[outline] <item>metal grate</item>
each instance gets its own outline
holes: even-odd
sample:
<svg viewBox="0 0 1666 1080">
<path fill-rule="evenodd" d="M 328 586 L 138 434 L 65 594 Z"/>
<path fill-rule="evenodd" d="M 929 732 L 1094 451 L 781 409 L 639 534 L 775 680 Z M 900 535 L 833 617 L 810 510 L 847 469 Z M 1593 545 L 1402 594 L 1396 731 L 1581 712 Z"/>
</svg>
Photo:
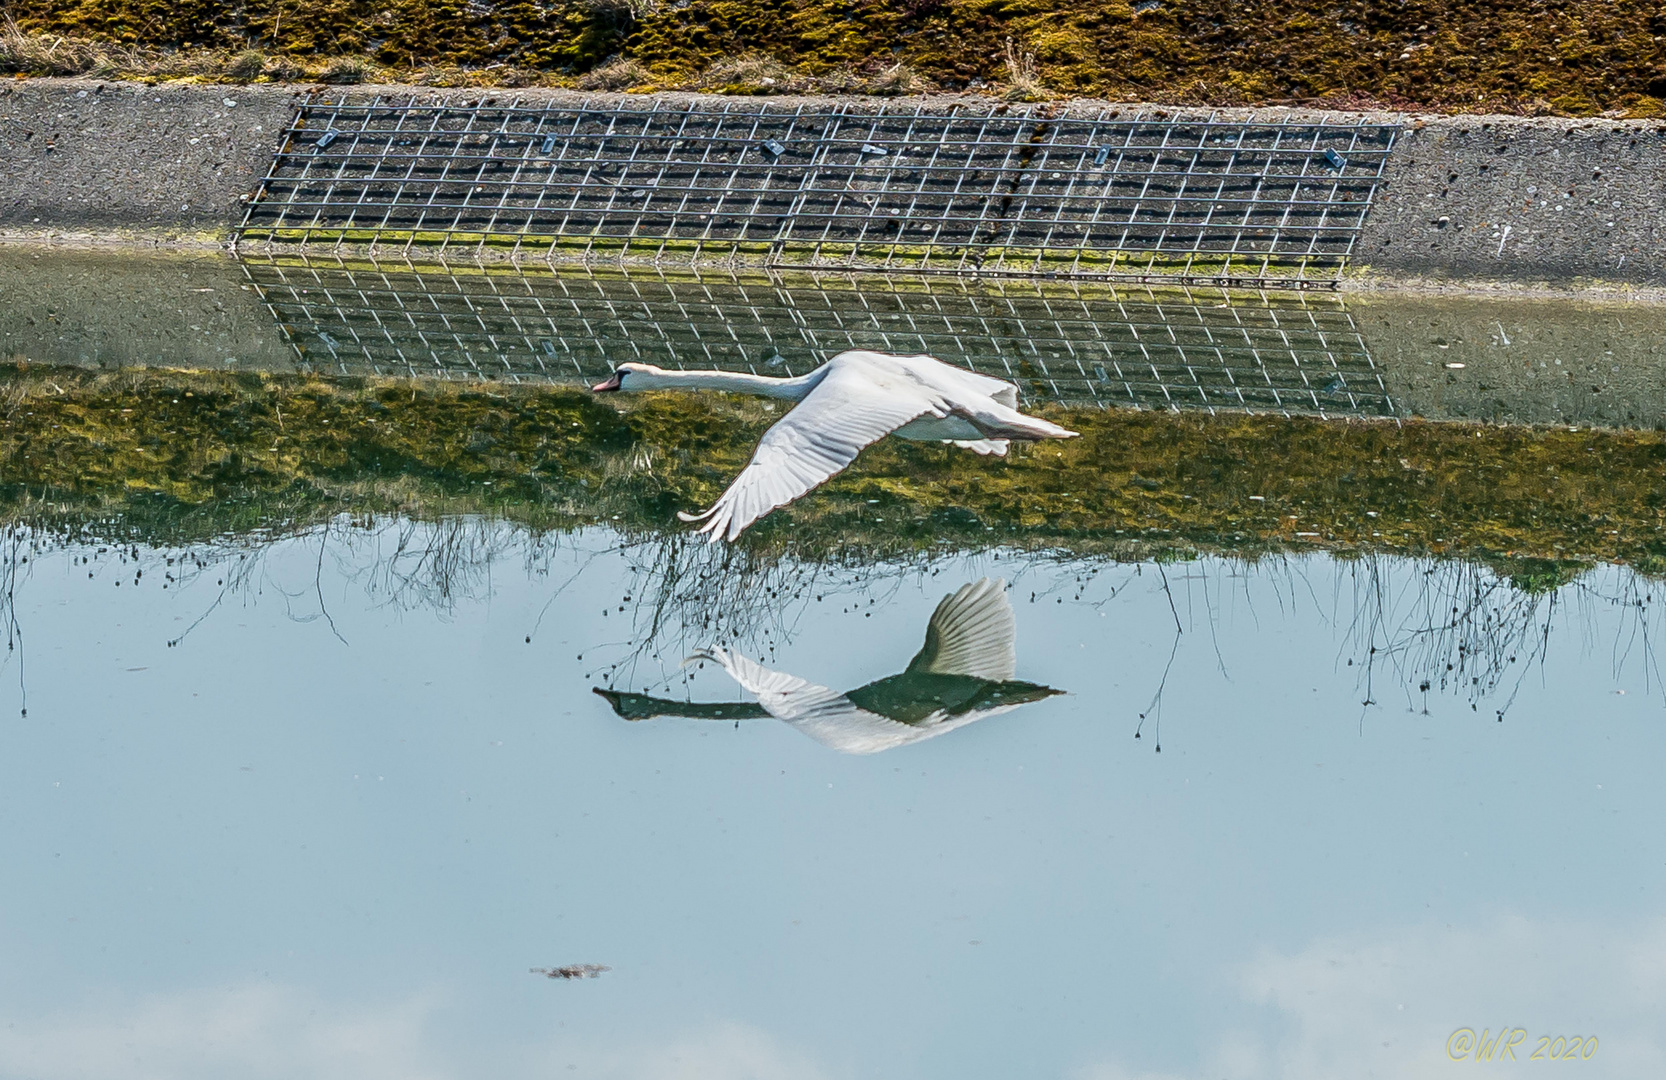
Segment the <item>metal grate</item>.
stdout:
<svg viewBox="0 0 1666 1080">
<path fill-rule="evenodd" d="M 857 346 L 904 354 L 922 353 L 1017 382 L 1028 397 L 1102 406 L 1368 416 L 1395 415 L 1387 389 L 1340 297 L 1312 294 L 1269 295 L 1086 283 L 833 275 L 646 273 L 587 271 L 523 273 L 504 267 L 430 267 L 279 258 L 244 262 L 249 276 L 307 367 L 344 373 L 573 382 L 600 380 L 620 361 L 642 361 L 673 368 L 717 368 L 787 376 L 805 372 L 839 351 Z"/>
<path fill-rule="evenodd" d="M 483 98 L 467 102 L 314 98 L 302 106 L 242 223 L 241 240 L 340 251 L 344 245 L 425 258 L 483 255 L 692 264 L 719 260 L 748 265 L 1025 275 L 1171 277 L 1179 280 L 1300 284 L 1333 279 L 1341 272 L 1378 183 L 1398 128 L 1383 123 L 1267 120 L 1105 108 L 1085 114 L 992 104 L 890 106 L 713 100 L 557 103 Z"/>
</svg>

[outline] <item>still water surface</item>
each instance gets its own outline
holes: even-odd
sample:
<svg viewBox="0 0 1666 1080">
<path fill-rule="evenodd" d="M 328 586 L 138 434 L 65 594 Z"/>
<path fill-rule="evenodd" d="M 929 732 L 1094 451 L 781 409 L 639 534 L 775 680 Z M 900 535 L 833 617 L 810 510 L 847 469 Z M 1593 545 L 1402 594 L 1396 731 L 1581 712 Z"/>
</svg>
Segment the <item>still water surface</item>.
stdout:
<svg viewBox="0 0 1666 1080">
<path fill-rule="evenodd" d="M 1127 408 L 1364 418 L 1427 418 L 1657 428 L 1666 423 L 1666 307 L 1619 300 L 1259 293 L 1152 286 L 893 276 L 630 273 L 312 259 L 153 258 L 0 247 L 0 358 L 104 368 L 138 365 L 430 377 L 468 381 L 594 383 L 622 361 L 788 375 L 801 373 L 846 348 L 925 353 L 1017 382 L 1027 400 Z"/>
<path fill-rule="evenodd" d="M 1468 563 L 1319 555 L 1125 564 L 989 552 L 879 565 L 772 563 L 592 530 L 552 540 L 493 522 L 338 521 L 306 532 L 161 551 L 17 534 L 0 744 L 0 1077 L 87 1077 L 1202 1077 L 1659 1076 L 1666 1067 L 1666 792 L 1657 582 L 1605 567 L 1550 592 L 1527 593 Z M 771 717 L 620 719 L 594 686 L 692 702 L 752 701 L 714 664 L 678 666 L 697 646 L 720 645 L 837 692 L 904 670 L 942 598 L 986 577 L 1007 581 L 1018 679 L 1066 691 L 878 753 L 849 754 Z M 1524 1028 L 1516 1064 L 1449 1060 L 1453 1032 Z M 1529 1061 L 1540 1036 L 1598 1036 L 1589 1061 Z M 530 969 L 605 964 L 597 978 L 551 980 Z"/>
</svg>

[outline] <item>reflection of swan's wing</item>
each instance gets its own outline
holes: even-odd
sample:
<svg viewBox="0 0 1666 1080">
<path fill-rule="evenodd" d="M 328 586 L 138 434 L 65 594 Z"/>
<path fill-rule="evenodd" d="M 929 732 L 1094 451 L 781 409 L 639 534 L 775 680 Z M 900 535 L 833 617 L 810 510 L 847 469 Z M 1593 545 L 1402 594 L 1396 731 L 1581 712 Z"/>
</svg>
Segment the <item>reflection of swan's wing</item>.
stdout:
<svg viewBox="0 0 1666 1080">
<path fill-rule="evenodd" d="M 924 645 L 908 666 L 907 671 L 949 675 L 963 675 L 998 682 L 1012 680 L 1016 667 L 1015 645 L 1016 631 L 1015 615 L 1005 593 L 1005 580 L 986 578 L 964 586 L 940 602 L 929 622 Z"/>
<path fill-rule="evenodd" d="M 949 440 L 953 445 L 970 450 L 982 456 L 1006 456 L 1009 446 L 1009 439 L 990 439 L 988 440 Z"/>
<path fill-rule="evenodd" d="M 845 695 L 790 674 L 767 668 L 745 656 L 721 647 L 696 650 L 689 659 L 706 659 L 717 663 L 744 689 L 758 696 L 759 702 L 771 715 L 790 722 L 813 715 L 857 709 Z"/>
<path fill-rule="evenodd" d="M 786 673 L 768 669 L 746 657 L 722 648 L 698 649 L 689 659 L 708 659 L 720 665 L 744 689 L 759 696 L 759 703 L 767 712 L 828 747 L 845 753 L 870 754 L 923 739 L 968 721 L 960 720 L 937 727 L 917 727 L 895 721 L 856 706 L 846 695 Z"/>
<path fill-rule="evenodd" d="M 698 516 L 679 514 L 685 521 L 708 520 L 699 530 L 711 540 L 734 540 L 750 524 L 776 508 L 790 503 L 847 467 L 864 448 L 912 420 L 928 413 L 940 417 L 948 415 L 948 404 L 917 381 L 879 364 L 840 357 L 831 362 L 829 372 L 801 402 L 764 434 L 749 464 L 709 510 Z"/>
</svg>

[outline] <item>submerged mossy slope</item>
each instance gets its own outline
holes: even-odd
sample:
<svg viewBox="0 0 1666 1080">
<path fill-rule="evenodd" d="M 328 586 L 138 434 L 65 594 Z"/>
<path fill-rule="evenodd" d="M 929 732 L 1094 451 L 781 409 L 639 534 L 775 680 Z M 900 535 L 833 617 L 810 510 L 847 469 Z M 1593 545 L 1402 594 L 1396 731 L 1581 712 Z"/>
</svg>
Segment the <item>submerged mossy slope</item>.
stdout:
<svg viewBox="0 0 1666 1080">
<path fill-rule="evenodd" d="M 740 92 L 780 92 L 797 78 L 843 75 L 816 85 L 829 90 L 887 87 L 902 92 L 920 84 L 912 76 L 862 81 L 901 64 L 942 89 L 997 82 L 1024 91 L 1084 94 L 1165 102 L 1247 104 L 1281 101 L 1379 102 L 1476 111 L 1547 109 L 1582 115 L 1616 108 L 1656 116 L 1666 95 L 1666 17 L 1658 3 L 1630 0 L 1588 3 L 1571 0 L 1293 0 L 904 0 L 494 0 L 15 0 L 7 9 L 25 31 L 188 52 L 256 47 L 277 58 L 364 56 L 385 67 L 380 77 L 418 77 L 424 69 L 474 70 L 478 82 L 515 84 L 550 74 L 571 78 L 618 58 L 602 86 L 679 85 L 706 71 L 698 85 Z M 250 78 L 263 70 L 258 61 L 231 68 Z M 340 79 L 364 79 L 366 70 L 339 68 Z"/>
<path fill-rule="evenodd" d="M 822 490 L 764 521 L 745 542 L 814 553 L 1002 545 L 1082 551 L 1223 550 L 1250 553 L 1304 546 L 1508 560 L 1517 574 L 1571 563 L 1618 562 L 1666 573 L 1666 434 L 1462 425 L 1051 410 L 1083 438 L 1017 450 L 1007 461 L 982 459 L 951 448 L 885 440 Z M 101 522 L 161 543 L 311 522 L 337 513 L 499 514 L 543 530 L 603 523 L 628 532 L 678 530 L 673 511 L 707 505 L 739 470 L 773 415 L 766 404 L 711 395 L 594 396 L 572 389 L 161 372 L 101 374 L 11 370 L 0 383 L 0 494 L 10 521 Z"/>
</svg>

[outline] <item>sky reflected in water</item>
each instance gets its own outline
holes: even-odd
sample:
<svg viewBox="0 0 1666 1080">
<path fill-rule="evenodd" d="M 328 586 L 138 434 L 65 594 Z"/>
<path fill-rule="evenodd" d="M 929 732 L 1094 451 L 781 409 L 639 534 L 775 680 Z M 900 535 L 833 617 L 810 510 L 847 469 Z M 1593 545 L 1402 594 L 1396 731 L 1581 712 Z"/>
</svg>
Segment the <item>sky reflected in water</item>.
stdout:
<svg viewBox="0 0 1666 1080">
<path fill-rule="evenodd" d="M 0 1076 L 11 1077 L 992 1077 L 1424 1077 L 1477 1071 L 1447 1055 L 1453 1031 L 1522 1027 L 1529 1035 L 1489 1076 L 1538 1075 L 1537 1037 L 1599 1036 L 1580 1076 L 1657 1077 L 1666 1066 L 1666 870 L 1656 583 L 1604 568 L 1552 593 L 1527 594 L 1467 564 L 1327 556 L 1131 565 L 984 554 L 877 567 L 745 564 L 742 557 L 591 532 L 547 542 L 489 522 L 346 524 L 299 536 L 188 552 L 47 545 L 17 571 L 0 735 Z M 620 719 L 593 686 L 700 702 L 751 700 L 716 666 L 678 665 L 695 646 L 726 645 L 767 666 L 840 691 L 904 670 L 942 598 L 983 577 L 1006 578 L 1015 619 L 1016 678 L 1067 692 L 873 755 L 840 754 L 771 717 Z M 606 964 L 598 978 L 554 981 L 529 969 Z"/>
</svg>

